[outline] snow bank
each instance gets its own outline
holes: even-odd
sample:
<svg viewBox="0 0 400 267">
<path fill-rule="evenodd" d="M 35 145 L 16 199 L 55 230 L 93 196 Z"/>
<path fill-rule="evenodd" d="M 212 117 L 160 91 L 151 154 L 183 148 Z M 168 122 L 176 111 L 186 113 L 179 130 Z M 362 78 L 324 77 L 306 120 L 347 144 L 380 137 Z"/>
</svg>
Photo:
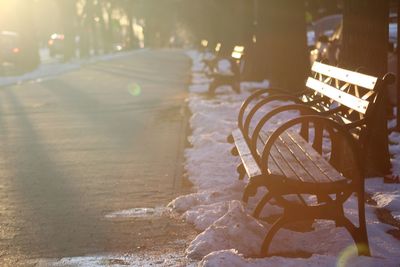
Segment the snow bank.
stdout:
<svg viewBox="0 0 400 267">
<path fill-rule="evenodd" d="M 71 71 L 81 68 L 84 65 L 94 63 L 100 61 L 105 61 L 125 57 L 144 50 L 139 50 L 119 53 L 102 55 L 97 56 L 87 59 L 77 60 L 73 60 L 69 62 L 64 63 L 58 62 L 50 62 L 45 64 L 41 64 L 38 68 L 31 72 L 16 76 L 8 76 L 0 77 L 0 87 L 7 86 L 15 84 L 19 84 L 25 82 L 33 80 L 41 80 L 45 78 L 49 78 Z"/>
<path fill-rule="evenodd" d="M 240 201 L 245 183 L 237 180 L 238 175 L 236 169 L 239 159 L 230 155 L 230 150 L 233 146 L 227 143 L 226 138 L 237 125 L 237 113 L 243 100 L 249 95 L 254 88 L 265 88 L 269 85 L 267 81 L 260 83 L 241 83 L 242 94 L 233 94 L 232 90 L 218 89 L 216 97 L 211 99 L 206 96 L 210 80 L 200 73 L 205 67 L 203 61 L 204 55 L 192 51 L 187 54 L 193 59 L 192 84 L 190 88 L 189 106 L 193 114 L 189 122 L 193 132 L 189 139 L 192 146 L 185 151 L 186 162 L 185 168 L 197 192 L 189 195 L 179 197 L 169 204 L 172 209 L 182 214 L 182 218 L 195 225 L 198 230 L 202 231 L 190 244 L 186 252 L 189 258 L 201 260 L 200 266 L 361 266 L 397 266 L 400 261 L 400 242 L 387 233 L 392 227 L 379 222 L 375 214 L 375 207 L 367 205 L 366 212 L 369 238 L 373 257 L 358 257 L 351 237 L 344 228 L 336 228 L 331 221 L 316 221 L 313 225 L 314 231 L 298 232 L 287 229 L 280 230 L 271 245 L 270 252 L 281 255 L 290 255 L 297 258 L 282 257 L 255 258 L 259 253 L 261 243 L 271 225 L 263 221 L 259 221 L 248 215 L 264 192 L 258 192 L 257 197 L 251 199 L 251 203 L 244 205 Z M 382 178 L 367 179 L 366 186 L 368 191 L 379 206 L 392 210 L 394 215 L 398 217 L 399 205 L 399 185 L 387 185 L 382 183 Z M 357 222 L 357 204 L 355 198 L 350 198 L 345 204 L 345 211 L 350 220 Z M 281 208 L 268 204 L 264 209 L 261 218 L 281 213 Z M 390 136 L 394 144 L 391 148 L 400 158 L 400 136 Z M 275 119 L 271 127 L 275 127 L 298 113 L 288 113 L 282 117 Z M 285 103 L 273 103 L 268 109 L 284 104 Z M 394 158 L 395 167 L 400 159 Z"/>
</svg>

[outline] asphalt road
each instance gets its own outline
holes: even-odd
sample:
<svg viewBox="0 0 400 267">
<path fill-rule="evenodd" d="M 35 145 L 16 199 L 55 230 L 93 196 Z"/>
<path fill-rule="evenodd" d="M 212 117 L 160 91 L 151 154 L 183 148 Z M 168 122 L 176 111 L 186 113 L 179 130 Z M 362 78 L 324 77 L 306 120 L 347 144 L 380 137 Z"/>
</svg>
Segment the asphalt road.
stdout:
<svg viewBox="0 0 400 267">
<path fill-rule="evenodd" d="M 103 253 L 129 253 L 145 249 L 160 249 L 160 245 L 186 236 L 190 231 L 185 232 L 185 226 L 166 218 L 106 219 L 107 214 L 126 209 L 162 206 L 181 192 L 182 146 L 185 125 L 184 102 L 189 74 L 189 60 L 180 51 L 141 51 L 122 59 L 96 63 L 52 79 L 39 80 L 9 87 L 0 88 L 0 265 L 24 264 L 28 259 L 55 258 Z"/>
</svg>

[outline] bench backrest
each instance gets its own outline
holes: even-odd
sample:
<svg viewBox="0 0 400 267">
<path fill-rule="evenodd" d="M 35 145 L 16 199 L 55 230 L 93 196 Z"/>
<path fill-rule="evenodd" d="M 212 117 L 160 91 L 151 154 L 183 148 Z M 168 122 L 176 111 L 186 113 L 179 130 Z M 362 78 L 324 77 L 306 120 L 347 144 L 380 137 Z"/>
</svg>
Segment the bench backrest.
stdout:
<svg viewBox="0 0 400 267">
<path fill-rule="evenodd" d="M 377 89 L 378 78 L 360 73 L 332 66 L 317 62 L 315 62 L 312 67 L 313 77 L 309 77 L 307 80 L 306 86 L 314 92 L 312 93 L 318 97 L 322 97 L 330 101 L 332 107 L 337 107 L 341 106 L 347 108 L 350 114 L 354 112 L 359 114 L 359 118 L 363 118 L 366 113 L 371 102 L 373 103 L 376 99 L 378 88 Z"/>
<path fill-rule="evenodd" d="M 331 117 L 347 125 L 358 125 L 352 131 L 353 135 L 358 136 L 363 135 L 368 122 L 367 119 L 375 107 L 378 100 L 380 90 L 384 87 L 383 80 L 376 77 L 324 64 L 319 62 L 315 62 L 312 67 L 312 76 L 307 79 L 306 87 L 312 90 L 311 99 L 319 99 L 319 105 L 322 105 L 326 110 L 337 111 L 332 113 Z"/>
</svg>

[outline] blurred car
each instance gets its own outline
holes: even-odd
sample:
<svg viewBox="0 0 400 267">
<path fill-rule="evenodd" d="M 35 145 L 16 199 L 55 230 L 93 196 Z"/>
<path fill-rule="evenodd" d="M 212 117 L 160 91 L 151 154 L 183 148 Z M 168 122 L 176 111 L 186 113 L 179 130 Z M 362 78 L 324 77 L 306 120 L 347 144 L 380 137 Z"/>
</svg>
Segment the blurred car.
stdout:
<svg viewBox="0 0 400 267">
<path fill-rule="evenodd" d="M 323 35 L 330 36 L 332 35 L 335 30 L 339 25 L 341 22 L 343 17 L 342 14 L 333 14 L 335 15 L 330 15 L 319 19 L 310 24 L 307 28 L 307 34 L 308 48 L 313 49 L 315 45 L 317 45 L 319 37 Z"/>
<path fill-rule="evenodd" d="M 342 40 L 343 24 L 341 19 L 334 31 L 326 30 L 322 34 L 318 35 L 317 41 L 315 43 L 315 48 L 310 51 L 310 62 L 319 61 L 324 61 L 335 66 L 338 62 Z M 389 52 L 396 51 L 397 47 L 397 16 L 391 15 L 391 19 L 388 26 L 388 33 Z"/>
<path fill-rule="evenodd" d="M 51 57 L 53 57 L 57 55 L 63 55 L 64 53 L 64 41 L 65 37 L 63 34 L 55 33 L 51 35 L 49 41 L 48 39 L 48 43 L 49 53 Z"/>
<path fill-rule="evenodd" d="M 18 34 L 18 33 L 10 31 L 1 31 L 0 34 L 0 64 L 2 68 L 7 65 L 11 65 L 14 67 L 18 67 L 21 61 L 21 47 L 20 38 Z"/>
<path fill-rule="evenodd" d="M 312 25 L 314 31 L 317 38 L 322 35 L 331 36 L 341 23 L 343 18 L 343 14 L 333 14 L 335 15 L 331 15 L 323 17 L 315 21 Z"/>
</svg>

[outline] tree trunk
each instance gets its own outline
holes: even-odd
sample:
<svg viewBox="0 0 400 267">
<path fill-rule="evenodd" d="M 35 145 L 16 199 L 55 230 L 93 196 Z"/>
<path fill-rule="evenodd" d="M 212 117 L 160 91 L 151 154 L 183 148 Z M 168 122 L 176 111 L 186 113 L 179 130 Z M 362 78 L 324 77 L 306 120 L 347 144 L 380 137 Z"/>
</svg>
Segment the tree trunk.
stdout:
<svg viewBox="0 0 400 267">
<path fill-rule="evenodd" d="M 294 93 L 303 89 L 307 75 L 309 72 L 309 59 L 306 36 L 305 8 L 304 1 L 282 0 L 263 0 L 258 2 L 258 19 L 257 42 L 256 47 L 259 65 L 255 69 L 260 73 L 256 76 L 264 76 L 261 78 L 268 78 L 273 86 L 281 88 Z"/>
<path fill-rule="evenodd" d="M 243 31 L 242 36 L 245 47 L 244 56 L 244 67 L 243 72 L 241 78 L 245 81 L 250 81 L 263 80 L 265 72 L 258 71 L 258 65 L 262 64 L 259 59 L 259 55 L 257 52 L 257 46 L 252 37 L 256 37 L 257 18 L 257 14 L 254 12 L 258 9 L 256 4 L 256 0 L 251 1 L 246 1 L 245 4 L 243 14 L 244 19 L 243 22 Z"/>
<path fill-rule="evenodd" d="M 363 72 L 376 76 L 381 77 L 387 72 L 388 42 L 388 19 L 389 9 L 388 0 L 348 0 L 344 2 L 343 35 L 342 48 L 340 54 L 340 64 L 347 68 L 354 69 L 361 68 Z M 387 118 L 387 113 L 388 103 L 386 89 L 383 94 L 382 104 L 377 111 L 373 119 L 372 125 L 371 140 L 373 140 L 366 149 L 368 172 L 369 175 L 386 174 L 390 172 L 390 158 L 388 148 L 388 139 L 387 120 L 381 118 Z"/>
</svg>

